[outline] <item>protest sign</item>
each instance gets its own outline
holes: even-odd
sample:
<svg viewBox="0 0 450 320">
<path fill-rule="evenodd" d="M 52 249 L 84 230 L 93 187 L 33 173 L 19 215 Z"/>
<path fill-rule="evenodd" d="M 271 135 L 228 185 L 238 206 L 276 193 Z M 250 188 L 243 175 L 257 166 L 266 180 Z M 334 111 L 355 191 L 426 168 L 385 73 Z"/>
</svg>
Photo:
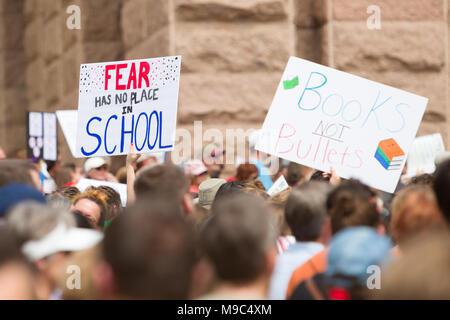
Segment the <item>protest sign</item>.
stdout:
<svg viewBox="0 0 450 320">
<path fill-rule="evenodd" d="M 78 157 L 76 151 L 76 142 L 77 130 L 78 110 L 60 110 L 56 111 L 56 115 L 61 128 L 67 143 L 72 154 L 75 158 Z"/>
<path fill-rule="evenodd" d="M 409 149 L 412 144 L 429 99 L 298 58 L 291 57 L 282 78 L 271 106 L 266 117 L 256 149 L 264 152 L 326 172 L 330 172 L 330 167 L 334 166 L 338 175 L 344 178 L 355 178 L 375 188 L 392 193 L 396 187 Z"/>
<path fill-rule="evenodd" d="M 102 186 L 106 186 L 110 187 L 120 194 L 121 200 L 122 205 L 125 207 L 127 202 L 127 193 L 126 184 L 116 183 L 97 180 L 83 178 L 81 179 L 80 179 L 76 187 L 82 192 L 83 192 L 90 186 L 97 187 Z"/>
<path fill-rule="evenodd" d="M 37 159 L 41 158 L 45 160 L 56 161 L 58 153 L 57 152 L 57 130 L 56 117 L 54 113 L 32 112 L 28 112 L 27 144 L 27 149 L 28 157 Z"/>
<path fill-rule="evenodd" d="M 77 133 L 76 154 L 82 157 L 119 155 L 127 154 L 130 148 L 130 144 L 134 142 L 136 153 L 159 152 L 172 151 L 175 137 L 181 57 L 175 56 L 140 60 L 89 64 L 81 65 L 80 71 L 79 100 Z"/>
<path fill-rule="evenodd" d="M 405 177 L 412 177 L 418 174 L 423 173 L 433 173 L 435 170 L 435 156 L 444 151 L 445 151 L 444 143 L 442 137 L 440 133 L 433 134 L 419 137 L 415 139 L 410 151 L 409 150 L 407 161 L 407 172 Z"/>
<path fill-rule="evenodd" d="M 283 191 L 289 187 L 289 186 L 283 175 L 281 175 L 274 183 L 271 188 L 267 191 L 268 195 L 272 197 L 273 196 Z"/>
</svg>

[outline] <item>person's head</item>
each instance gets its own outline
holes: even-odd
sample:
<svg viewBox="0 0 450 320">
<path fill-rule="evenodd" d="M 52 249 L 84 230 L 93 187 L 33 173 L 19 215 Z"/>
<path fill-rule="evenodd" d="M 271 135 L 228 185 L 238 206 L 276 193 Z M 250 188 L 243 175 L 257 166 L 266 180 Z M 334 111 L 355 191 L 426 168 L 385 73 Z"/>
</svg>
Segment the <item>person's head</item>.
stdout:
<svg viewBox="0 0 450 320">
<path fill-rule="evenodd" d="M 407 241 L 402 250 L 402 254 L 401 258 L 394 261 L 383 271 L 381 290 L 376 290 L 376 299 L 392 300 L 396 299 L 407 300 L 446 300 L 450 299 L 450 283 L 449 278 L 450 252 L 450 237 L 448 231 L 444 232 L 434 232 L 426 234 L 422 233 L 416 237 Z"/>
<path fill-rule="evenodd" d="M 416 184 L 425 185 L 432 187 L 433 185 L 433 175 L 431 174 L 421 174 L 421 175 L 413 177 L 408 184 L 409 185 L 418 185 Z"/>
<path fill-rule="evenodd" d="M 330 299 L 342 299 L 341 293 L 339 296 L 335 295 L 333 289 L 345 290 L 348 295 L 347 299 L 364 299 L 367 292 L 368 283 L 378 285 L 377 279 L 372 282 L 370 278 L 375 271 L 380 276 L 382 268 L 390 257 L 391 242 L 387 236 L 380 235 L 374 228 L 363 226 L 357 227 L 350 227 L 340 231 L 331 240 L 327 256 L 328 264 L 325 274 Z"/>
<path fill-rule="evenodd" d="M 222 179 L 215 178 L 211 178 L 203 182 L 199 187 L 199 195 L 197 199 L 195 199 L 196 204 L 206 209 L 206 210 L 210 210 L 213 202 L 216 196 L 216 194 L 221 186 L 226 183 L 226 180 Z"/>
<path fill-rule="evenodd" d="M 102 191 L 96 190 L 91 189 L 84 192 L 73 198 L 72 202 L 71 211 L 80 211 L 90 222 L 93 226 L 99 229 L 103 229 L 106 218 L 108 208 L 107 201 L 107 197 Z"/>
<path fill-rule="evenodd" d="M 219 178 L 224 168 L 225 160 L 225 150 L 219 145 L 215 143 L 210 143 L 203 148 L 203 164 L 207 167 L 208 171 L 208 175 L 212 178 Z"/>
<path fill-rule="evenodd" d="M 201 245 L 208 260 L 213 264 L 219 281 L 236 286 L 244 286 L 260 281 L 265 282 L 269 279 L 274 267 L 276 252 L 275 242 L 276 238 L 276 232 L 271 222 L 267 206 L 261 200 L 254 196 L 246 194 L 227 196 L 214 203 L 212 209 L 212 215 L 204 227 L 201 237 Z"/>
<path fill-rule="evenodd" d="M 375 228 L 379 226 L 381 222 L 381 218 L 376 205 L 376 196 L 369 187 L 356 180 L 345 180 L 328 195 L 327 202 L 327 209 L 330 217 L 332 234 L 335 234 L 341 230 L 349 227 L 366 226 Z"/>
<path fill-rule="evenodd" d="M 75 220 L 75 224 L 77 228 L 92 229 L 96 229 L 86 217 L 80 211 L 76 210 L 70 212 L 73 216 Z"/>
<path fill-rule="evenodd" d="M 20 246 L 13 233 L 5 226 L 0 226 L 0 300 L 29 300 L 36 299 L 36 280 L 35 271 L 30 263 L 25 259 L 20 250 Z"/>
<path fill-rule="evenodd" d="M 286 221 L 284 213 L 287 200 L 293 188 L 290 187 L 275 195 L 270 198 L 269 203 L 275 226 L 276 225 L 281 236 L 282 235 L 290 235 L 291 231 Z"/>
<path fill-rule="evenodd" d="M 106 181 L 107 179 L 107 175 L 109 172 L 109 167 L 107 163 L 104 158 L 98 157 L 93 157 L 95 158 L 90 158 L 85 161 L 84 166 L 84 171 L 86 178 L 97 180 Z"/>
<path fill-rule="evenodd" d="M 448 190 L 450 190 L 450 160 L 446 160 L 439 165 L 436 170 L 434 174 L 433 188 L 436 195 L 439 206 L 447 222 L 450 223 L 450 198 L 448 195 Z"/>
<path fill-rule="evenodd" d="M 4 218 L 7 213 L 17 205 L 23 202 L 28 201 L 33 201 L 45 204 L 47 199 L 37 190 L 29 185 L 14 183 L 12 183 L 7 185 L 0 188 L 0 220 Z"/>
<path fill-rule="evenodd" d="M 243 188 L 243 192 L 255 195 L 260 197 L 265 200 L 269 199 L 269 195 L 268 195 L 264 186 L 260 180 L 256 179 L 257 180 L 248 181 L 244 181 Z"/>
<path fill-rule="evenodd" d="M 58 188 L 59 188 L 63 187 L 72 182 L 72 176 L 73 172 L 71 168 L 63 166 L 56 174 L 55 177 L 55 182 Z"/>
<path fill-rule="evenodd" d="M 58 190 L 58 193 L 64 197 L 65 197 L 71 200 L 75 197 L 81 193 L 79 189 L 77 187 L 73 186 L 65 186 L 67 187 L 63 187 Z"/>
<path fill-rule="evenodd" d="M 306 167 L 291 161 L 287 167 L 286 181 L 289 185 L 290 186 L 295 186 L 300 183 L 304 181 L 306 177 L 306 173 L 307 169 Z"/>
<path fill-rule="evenodd" d="M 176 166 L 167 164 L 159 165 L 144 168 L 138 173 L 134 184 L 134 188 L 137 200 L 146 198 L 149 193 L 156 196 L 160 195 L 165 197 L 170 196 L 172 200 L 179 204 L 184 212 L 188 214 L 192 212 L 192 208 L 193 204 L 191 195 L 189 193 L 189 187 L 188 182 L 182 170 Z"/>
<path fill-rule="evenodd" d="M 22 251 L 26 256 L 36 267 L 39 272 L 40 276 L 44 279 L 49 291 L 48 295 L 56 288 L 61 287 L 64 277 L 66 260 L 69 252 L 81 250 L 88 248 L 101 240 L 101 233 L 95 232 L 90 230 L 86 233 L 75 228 L 75 222 L 73 216 L 67 211 L 63 211 L 40 204 L 34 203 L 25 203 L 17 206 L 8 214 L 7 220 L 7 224 L 16 236 L 22 247 Z"/>
<path fill-rule="evenodd" d="M 119 168 L 116 173 L 116 178 L 118 182 L 119 183 L 126 184 L 127 182 L 127 170 L 125 166 Z"/>
<path fill-rule="evenodd" d="M 446 228 L 445 220 L 440 210 L 433 190 L 428 185 L 418 185 L 408 186 L 399 191 L 395 196 L 392 203 L 391 213 L 391 228 L 393 237 L 400 245 L 410 237 L 427 230 Z"/>
<path fill-rule="evenodd" d="M 214 201 L 215 202 L 222 198 L 223 197 L 227 197 L 231 195 L 235 195 L 240 194 L 243 192 L 244 186 L 246 182 L 244 181 L 231 181 L 221 185 L 216 194 Z"/>
<path fill-rule="evenodd" d="M 138 171 L 147 166 L 155 165 L 164 163 L 165 154 L 163 153 L 145 153 L 147 154 L 142 154 L 137 161 L 136 166 L 136 171 Z"/>
<path fill-rule="evenodd" d="M 190 182 L 190 185 L 193 185 L 197 187 L 208 178 L 208 171 L 206 167 L 201 160 L 193 159 L 195 160 L 190 160 L 185 163 L 183 168 L 184 170 L 185 175 L 189 178 Z"/>
<path fill-rule="evenodd" d="M 180 206 L 172 202 L 154 200 L 150 203 L 138 203 L 114 220 L 106 231 L 103 246 L 103 255 L 104 263 L 99 271 L 101 277 L 98 282 L 99 292 L 102 298 L 158 299 L 187 299 L 190 287 L 191 273 L 195 260 L 194 234 L 191 228 L 182 217 Z"/>
<path fill-rule="evenodd" d="M 65 163 L 58 171 L 56 174 L 55 179 L 55 183 L 57 184 L 58 188 L 61 188 L 67 185 L 73 185 L 78 183 L 82 175 L 81 174 L 81 168 L 77 167 L 74 163 Z"/>
<path fill-rule="evenodd" d="M 41 239 L 55 228 L 60 222 L 64 222 L 67 226 L 71 227 L 75 226 L 75 221 L 68 211 L 62 210 L 58 208 L 54 208 L 38 202 L 32 201 L 26 201 L 14 207 L 8 214 L 6 218 L 7 224 L 15 235 L 21 245 L 26 242 Z"/>
<path fill-rule="evenodd" d="M 60 160 L 59 159 L 55 161 L 48 161 L 50 160 L 45 161 L 46 167 L 47 167 L 47 171 L 53 179 L 54 178 L 55 178 L 60 170 L 62 165 Z"/>
<path fill-rule="evenodd" d="M 34 164 L 25 160 L 13 159 L 9 159 L 0 162 L 0 187 L 4 186 L 11 183 L 21 183 L 29 185 L 33 187 L 42 192 L 42 186 L 40 178 L 40 172 L 38 167 Z"/>
<path fill-rule="evenodd" d="M 69 198 L 65 197 L 58 193 L 53 193 L 53 194 L 46 196 L 47 204 L 51 207 L 60 210 L 65 211 L 69 211 L 71 206 L 71 201 Z"/>
<path fill-rule="evenodd" d="M 108 186 L 100 186 L 96 189 L 102 192 L 107 196 L 107 200 L 108 212 L 106 218 L 107 220 L 111 220 L 118 216 L 121 212 L 123 208 L 120 194 L 115 190 L 112 188 Z"/>
<path fill-rule="evenodd" d="M 323 228 L 327 220 L 326 199 L 331 187 L 328 184 L 320 182 L 308 182 L 294 188 L 288 198 L 285 208 L 285 218 L 291 230 L 297 241 L 320 241 L 325 242 L 329 239 L 322 239 L 327 233 Z"/>
<path fill-rule="evenodd" d="M 249 163 L 243 163 L 245 164 L 240 164 L 237 169 L 236 176 L 236 181 L 251 181 L 257 178 L 258 176 L 258 171 L 257 167 L 253 164 Z"/>
<path fill-rule="evenodd" d="M 310 181 L 320 181 L 329 183 L 330 179 L 329 175 L 325 175 L 325 172 L 318 170 L 317 170 L 313 172 L 310 178 Z"/>
</svg>

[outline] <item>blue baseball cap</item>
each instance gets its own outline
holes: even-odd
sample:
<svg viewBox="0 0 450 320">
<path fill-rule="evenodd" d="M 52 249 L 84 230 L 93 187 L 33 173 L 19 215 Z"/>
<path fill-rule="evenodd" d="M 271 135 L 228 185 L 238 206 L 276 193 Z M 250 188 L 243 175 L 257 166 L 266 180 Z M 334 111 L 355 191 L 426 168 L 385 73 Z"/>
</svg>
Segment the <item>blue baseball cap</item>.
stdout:
<svg viewBox="0 0 450 320">
<path fill-rule="evenodd" d="M 44 204 L 47 202 L 43 194 L 36 189 L 28 185 L 15 183 L 12 183 L 0 188 L 0 218 L 5 216 L 9 209 L 22 202 L 27 201 L 35 201 Z"/>
<path fill-rule="evenodd" d="M 365 287 L 368 277 L 372 274 L 368 272 L 368 266 L 383 264 L 389 257 L 390 250 L 392 246 L 390 239 L 384 235 L 380 235 L 374 228 L 363 226 L 358 227 L 349 227 L 339 232 L 333 237 L 328 254 L 328 266 L 325 273 L 330 282 L 330 285 L 339 287 L 348 288 L 357 283 Z"/>
</svg>

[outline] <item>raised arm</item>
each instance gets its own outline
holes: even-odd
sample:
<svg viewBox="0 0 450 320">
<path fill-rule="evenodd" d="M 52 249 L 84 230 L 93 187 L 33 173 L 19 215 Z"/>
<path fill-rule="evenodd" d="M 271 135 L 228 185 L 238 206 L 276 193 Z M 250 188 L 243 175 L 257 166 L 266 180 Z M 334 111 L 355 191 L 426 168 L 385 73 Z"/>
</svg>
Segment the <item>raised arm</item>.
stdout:
<svg viewBox="0 0 450 320">
<path fill-rule="evenodd" d="M 134 189 L 135 175 L 136 164 L 141 155 L 139 154 L 135 154 L 133 144 L 131 144 L 129 154 L 127 155 L 126 162 L 127 184 L 127 207 L 132 205 L 136 202 L 136 197 Z"/>
</svg>

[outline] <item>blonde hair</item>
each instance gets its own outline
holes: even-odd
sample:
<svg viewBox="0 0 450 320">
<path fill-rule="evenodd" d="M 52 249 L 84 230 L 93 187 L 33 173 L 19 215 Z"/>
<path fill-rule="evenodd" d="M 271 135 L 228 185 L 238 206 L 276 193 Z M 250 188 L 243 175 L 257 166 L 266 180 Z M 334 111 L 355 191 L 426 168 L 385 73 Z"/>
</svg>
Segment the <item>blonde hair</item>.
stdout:
<svg viewBox="0 0 450 320">
<path fill-rule="evenodd" d="M 288 188 L 279 193 L 276 194 L 269 199 L 269 203 L 274 224 L 277 226 L 279 231 L 281 235 L 292 235 L 291 231 L 286 221 L 284 213 L 286 203 L 289 196 L 292 190 L 292 187 L 288 187 Z"/>
</svg>

